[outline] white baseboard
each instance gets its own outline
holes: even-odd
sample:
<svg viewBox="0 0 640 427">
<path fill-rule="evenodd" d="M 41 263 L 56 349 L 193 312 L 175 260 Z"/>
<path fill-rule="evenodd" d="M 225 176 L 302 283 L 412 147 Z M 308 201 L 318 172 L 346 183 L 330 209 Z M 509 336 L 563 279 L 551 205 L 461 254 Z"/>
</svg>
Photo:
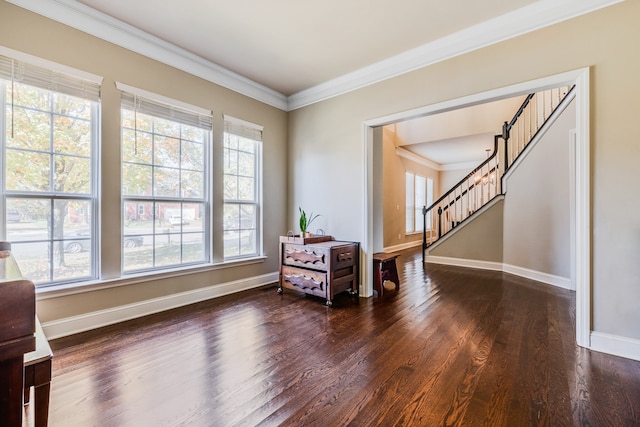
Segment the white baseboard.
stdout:
<svg viewBox="0 0 640 427">
<path fill-rule="evenodd" d="M 425 262 L 498 271 L 501 271 L 541 282 L 566 289 L 573 290 L 570 279 L 562 277 L 501 263 L 463 259 L 434 256 L 429 255 L 425 257 Z M 590 335 L 590 343 L 589 347 L 591 350 L 640 361 L 640 340 L 633 339 L 599 332 L 592 331 Z"/>
<path fill-rule="evenodd" d="M 425 258 L 425 262 L 432 263 L 456 266 L 488 270 L 497 271 L 503 271 L 503 263 L 475 260 L 456 258 L 438 256 L 430 255 L 426 255 Z"/>
<path fill-rule="evenodd" d="M 504 264 L 502 271 L 508 273 L 548 284 L 566 289 L 575 291 L 575 288 L 572 284 L 570 278 L 563 277 L 550 274 L 508 264 Z"/>
<path fill-rule="evenodd" d="M 609 334 L 600 332 L 591 332 L 591 342 L 590 349 L 596 351 L 614 355 L 638 361 L 640 361 L 640 340 L 633 339 Z"/>
<path fill-rule="evenodd" d="M 422 245 L 422 240 L 417 240 L 419 241 L 410 242 L 383 248 L 383 252 L 395 252 L 420 246 Z"/>
<path fill-rule="evenodd" d="M 263 275 L 188 291 L 134 303 L 47 322 L 42 325 L 47 339 L 54 339 L 144 316 L 222 296 L 278 282 L 279 274 L 276 272 Z"/>
<path fill-rule="evenodd" d="M 483 261 L 477 260 L 455 258 L 427 255 L 425 258 L 425 262 L 481 269 L 505 272 L 529 279 L 570 290 L 574 290 L 570 279 L 520 267 L 510 265 L 498 262 Z"/>
</svg>

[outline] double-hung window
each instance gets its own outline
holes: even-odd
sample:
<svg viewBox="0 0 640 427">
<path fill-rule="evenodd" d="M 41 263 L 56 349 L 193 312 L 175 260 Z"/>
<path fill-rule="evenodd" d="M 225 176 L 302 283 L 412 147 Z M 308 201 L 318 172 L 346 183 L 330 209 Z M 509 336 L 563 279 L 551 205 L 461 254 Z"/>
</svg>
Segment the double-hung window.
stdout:
<svg viewBox="0 0 640 427">
<path fill-rule="evenodd" d="M 97 227 L 96 223 L 97 177 L 100 78 L 79 72 L 80 77 L 0 56 L 0 102 L 4 109 L 0 117 L 0 139 L 2 162 L 1 204 L 3 209 L 2 237 L 12 243 L 12 250 L 24 275 L 40 286 L 93 279 L 97 277 Z"/>
<path fill-rule="evenodd" d="M 261 159 L 262 127 L 230 116 L 225 116 L 225 126 L 223 147 L 224 151 L 224 219 L 223 223 L 224 239 L 223 247 L 225 259 L 256 256 L 260 254 L 261 248 Z"/>
<path fill-rule="evenodd" d="M 210 230 L 209 211 L 209 156 L 212 133 L 212 117 L 211 112 L 117 83 L 122 92 L 121 100 L 122 140 L 123 256 L 123 272 L 131 272 L 198 264 L 209 262 Z"/>
<path fill-rule="evenodd" d="M 416 174 L 411 172 L 406 172 L 405 176 L 406 180 L 406 205 L 405 209 L 406 215 L 406 232 L 411 233 L 418 232 L 423 230 L 423 225 L 422 210 L 423 206 L 430 206 L 433 202 L 433 180 Z M 427 217 L 427 227 L 430 227 L 431 222 Z"/>
</svg>

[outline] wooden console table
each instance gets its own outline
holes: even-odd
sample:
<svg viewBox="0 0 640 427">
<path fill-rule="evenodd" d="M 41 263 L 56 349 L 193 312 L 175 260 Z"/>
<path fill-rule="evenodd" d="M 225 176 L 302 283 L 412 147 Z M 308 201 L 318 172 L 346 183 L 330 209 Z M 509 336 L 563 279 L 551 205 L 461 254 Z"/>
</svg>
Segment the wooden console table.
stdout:
<svg viewBox="0 0 640 427">
<path fill-rule="evenodd" d="M 279 266 L 280 278 L 278 292 L 282 294 L 284 287 L 325 298 L 327 306 L 331 306 L 336 294 L 347 291 L 357 296 L 359 284 L 359 242 L 336 241 L 330 236 L 321 236 L 308 238 L 283 236 L 280 238 L 279 257 Z"/>
</svg>

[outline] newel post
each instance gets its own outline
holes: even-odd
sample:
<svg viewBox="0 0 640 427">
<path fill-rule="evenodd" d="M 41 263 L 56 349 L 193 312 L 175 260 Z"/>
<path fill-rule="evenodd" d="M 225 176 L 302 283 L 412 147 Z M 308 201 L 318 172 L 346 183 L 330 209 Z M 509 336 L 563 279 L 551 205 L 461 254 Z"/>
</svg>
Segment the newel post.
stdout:
<svg viewBox="0 0 640 427">
<path fill-rule="evenodd" d="M 422 261 L 424 264 L 425 260 L 425 251 L 427 246 L 426 233 L 426 216 L 427 210 L 426 206 L 423 206 L 422 210 L 423 220 L 423 229 L 422 256 Z"/>
<path fill-rule="evenodd" d="M 505 121 L 503 125 L 502 132 L 502 137 L 505 143 L 504 157 L 505 165 L 503 169 L 503 172 L 507 170 L 509 166 L 508 161 L 508 141 L 510 136 L 510 132 L 508 123 Z"/>
</svg>

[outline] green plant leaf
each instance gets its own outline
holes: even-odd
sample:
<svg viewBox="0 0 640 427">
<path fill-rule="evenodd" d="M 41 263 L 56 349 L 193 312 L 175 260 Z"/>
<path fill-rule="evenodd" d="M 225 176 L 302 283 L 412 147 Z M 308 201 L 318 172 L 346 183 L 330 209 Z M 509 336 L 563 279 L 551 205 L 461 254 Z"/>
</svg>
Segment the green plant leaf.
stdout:
<svg viewBox="0 0 640 427">
<path fill-rule="evenodd" d="M 299 208 L 300 217 L 299 220 L 300 230 L 302 233 L 306 232 L 313 221 L 321 215 L 319 214 L 314 215 L 312 211 L 308 216 L 307 214 L 300 206 Z"/>
</svg>

